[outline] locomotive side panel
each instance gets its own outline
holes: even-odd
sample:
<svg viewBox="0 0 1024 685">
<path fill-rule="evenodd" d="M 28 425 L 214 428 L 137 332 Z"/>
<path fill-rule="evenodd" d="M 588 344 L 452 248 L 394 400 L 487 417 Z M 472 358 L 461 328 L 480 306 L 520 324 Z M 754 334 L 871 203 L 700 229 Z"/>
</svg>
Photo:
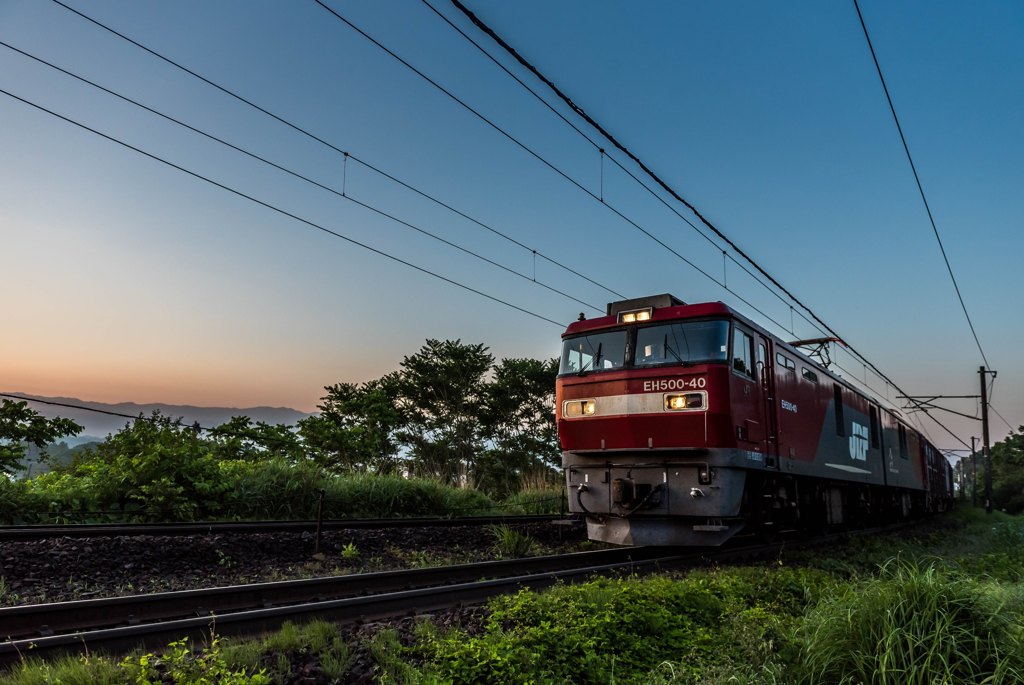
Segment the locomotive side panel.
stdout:
<svg viewBox="0 0 1024 685">
<path fill-rule="evenodd" d="M 775 381 L 778 453 L 784 471 L 793 471 L 793 465 L 788 460 L 807 461 L 813 459 L 817 445 L 817 432 L 809 429 L 809 425 L 819 425 L 824 419 L 825 407 L 819 403 L 816 394 L 817 387 L 802 374 L 795 354 L 782 348 L 776 348 L 775 361 Z"/>
<path fill-rule="evenodd" d="M 867 484 L 882 485 L 886 482 L 880 447 L 873 443 L 871 434 L 870 405 L 862 396 L 851 392 L 844 386 L 837 383 L 829 383 L 832 399 L 826 412 L 817 449 L 814 474 L 820 477 Z"/>
</svg>

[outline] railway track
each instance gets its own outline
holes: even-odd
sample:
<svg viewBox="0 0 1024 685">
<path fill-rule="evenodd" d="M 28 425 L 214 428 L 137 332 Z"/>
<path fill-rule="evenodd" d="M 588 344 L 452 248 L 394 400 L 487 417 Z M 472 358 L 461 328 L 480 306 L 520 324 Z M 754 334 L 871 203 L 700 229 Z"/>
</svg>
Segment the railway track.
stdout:
<svg viewBox="0 0 1024 685">
<path fill-rule="evenodd" d="M 628 548 L 412 570 L 375 573 L 48 604 L 0 608 L 0 634 L 8 639 L 0 644 L 0 664 L 8 665 L 27 657 L 43 657 L 80 650 L 114 652 L 140 647 L 157 648 L 182 637 L 201 638 L 214 628 L 219 635 L 249 634 L 276 629 L 287 620 L 298 621 L 320 618 L 341 623 L 375 620 L 391 616 L 432 611 L 468 603 L 478 603 L 491 596 L 524 588 L 539 588 L 560 581 L 570 582 L 601 573 L 626 572 L 637 573 L 703 563 L 701 552 L 678 553 L 656 548 Z"/>
<path fill-rule="evenodd" d="M 317 520 L 299 521 L 206 522 L 176 523 L 90 524 L 0 526 L 0 541 L 18 541 L 68 537 L 79 538 L 146 535 L 155 536 L 201 535 L 208 534 L 244 534 L 290 532 L 315 532 L 318 527 Z M 343 519 L 325 520 L 318 525 L 320 530 L 438 527 L 477 526 L 508 524 L 525 524 L 564 521 L 571 524 L 576 518 L 554 515 L 520 515 L 514 516 L 435 518 Z"/>
<path fill-rule="evenodd" d="M 824 546 L 853 535 L 877 534 L 906 528 L 906 524 L 807 538 L 786 539 L 768 544 L 742 544 L 692 549 L 637 547 L 399 571 L 373 573 L 90 600 L 0 608 L 0 664 L 6 666 L 31 657 L 48 657 L 67 652 L 126 652 L 136 648 L 158 649 L 185 636 L 198 641 L 214 630 L 220 635 L 244 635 L 276 630 L 286 621 L 329 620 L 341 624 L 377 620 L 479 603 L 492 596 L 525 588 L 542 588 L 557 582 L 579 582 L 595 575 L 619 573 L 643 574 L 663 570 L 695 568 L 713 563 L 733 563 L 776 558 L 783 550 Z"/>
</svg>

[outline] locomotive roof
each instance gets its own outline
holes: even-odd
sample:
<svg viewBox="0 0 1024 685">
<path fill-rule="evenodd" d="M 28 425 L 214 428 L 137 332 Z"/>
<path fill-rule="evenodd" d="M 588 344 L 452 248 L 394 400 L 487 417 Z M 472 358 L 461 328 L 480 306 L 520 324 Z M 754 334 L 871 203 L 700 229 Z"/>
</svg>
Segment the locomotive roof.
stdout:
<svg viewBox="0 0 1024 685">
<path fill-rule="evenodd" d="M 760 331 L 764 330 L 722 302 L 712 302 L 710 303 L 688 304 L 654 308 L 649 322 L 667 321 L 679 319 L 684 319 L 714 317 L 727 317 L 739 319 Z M 564 333 L 563 337 L 606 328 L 612 328 L 623 325 L 618 319 L 616 314 L 577 321 L 570 324 Z"/>
</svg>

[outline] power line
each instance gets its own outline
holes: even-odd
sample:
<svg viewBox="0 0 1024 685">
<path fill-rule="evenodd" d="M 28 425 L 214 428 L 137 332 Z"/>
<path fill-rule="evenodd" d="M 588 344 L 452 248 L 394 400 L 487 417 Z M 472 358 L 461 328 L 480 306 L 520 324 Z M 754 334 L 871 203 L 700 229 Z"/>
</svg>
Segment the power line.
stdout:
<svg viewBox="0 0 1024 685">
<path fill-rule="evenodd" d="M 796 312 L 815 329 L 841 337 L 812 310 L 797 298 L 710 222 L 691 204 L 653 172 L 642 160 L 629 150 L 557 86 L 458 0 L 452 0 L 453 4 L 475 25 L 490 37 L 518 62 L 532 73 L 575 112 L 592 126 L 607 140 L 631 159 L 651 178 L 674 198 L 688 208 L 696 217 L 794 303 L 807 312 L 815 321 L 808 320 L 800 311 Z M 662 197 L 625 168 L 614 157 L 607 155 L 610 159 L 638 183 L 704 237 L 711 240 L 691 222 L 668 204 Z M 848 350 L 892 387 L 905 394 L 894 382 L 875 365 L 845 341 Z M 492 61 L 498 64 L 497 60 L 433 7 L 428 0 L 421 0 L 427 5 L 450 26 L 463 36 Z M 501 68 L 535 97 L 554 111 L 544 98 L 499 63 Z M 760 278 L 731 256 L 727 255 L 730 260 L 767 288 Z M 574 125 L 569 125 L 593 145 L 598 146 Z M 951 432 L 940 421 L 928 415 L 946 431 Z M 781 301 L 781 296 L 768 288 Z M 560 113 L 559 118 L 566 120 Z"/>
<path fill-rule="evenodd" d="M 760 315 L 772 321 L 784 329 L 783 325 L 756 306 L 677 251 L 611 204 L 599 196 L 513 135 L 413 65 L 339 13 L 320 0 L 312 0 L 341 22 L 383 51 L 513 143 L 546 166 L 585 194 L 593 199 L 685 263 L 725 290 L 731 293 Z"/>
<path fill-rule="evenodd" d="M 134 421 L 141 421 L 169 427 L 181 427 L 191 430 L 196 433 L 203 432 L 219 436 L 227 436 L 252 439 L 256 437 L 252 434 L 225 428 L 223 424 L 212 428 L 203 426 L 197 421 L 186 425 L 181 418 L 174 419 L 170 417 L 153 415 L 147 416 L 143 414 L 133 415 L 80 405 L 8 393 L 0 393 L 0 397 L 10 398 L 22 401 L 73 409 L 127 419 Z M 271 435 L 258 436 L 265 444 L 275 444 L 286 447 L 293 444 L 284 439 Z M 296 426 L 278 424 L 289 430 L 294 430 Z"/>
<path fill-rule="evenodd" d="M 652 239 L 706 277 L 727 291 L 732 293 L 737 296 L 740 300 L 782 329 L 786 330 L 785 326 L 766 314 L 747 300 L 731 289 L 722 281 L 720 281 L 666 245 L 647 231 L 627 217 L 618 210 L 597 196 L 577 181 L 566 174 L 545 159 L 537 153 L 496 125 L 471 107 L 466 103 L 455 96 L 435 81 L 431 79 L 377 41 L 357 27 L 320 1 L 316 0 L 321 6 L 343 22 L 369 40 L 423 78 L 477 116 L 518 145 L 568 180 L 591 197 L 599 201 L 623 219 Z M 143 49 L 171 64 L 215 87 L 247 104 L 254 107 L 258 110 L 263 112 L 294 129 L 303 133 L 337 151 L 347 155 L 347 153 L 339 148 L 310 133 L 304 129 L 300 128 L 241 97 L 228 90 L 171 60 L 166 58 L 152 50 L 106 26 L 65 5 L 58 0 L 54 0 L 58 4 L 99 26 Z M 830 328 L 812 311 L 804 305 L 790 293 L 773 279 L 768 273 L 757 267 L 765 276 L 790 297 L 792 301 L 808 312 L 813 318 L 817 320 L 818 325 L 808 319 L 801 312 L 797 312 L 801 317 L 813 326 L 817 328 L 820 323 L 825 329 L 834 334 L 836 333 Z M 851 347 L 850 351 L 864 361 L 868 365 L 869 365 L 876 374 L 899 391 L 899 387 L 880 371 L 875 365 L 870 362 Z M 742 264 L 737 261 L 728 254 L 728 258 L 741 268 L 760 282 L 760 279 Z M 723 235 L 722 238 L 728 242 L 740 255 L 756 266 L 753 262 Z M 630 172 L 626 171 L 632 177 L 640 183 L 642 187 L 647 188 L 649 192 L 652 192 L 655 196 L 664 201 L 658 194 L 653 192 L 646 184 L 641 182 Z M 625 170 L 615 159 L 609 156 L 614 163 Z M 376 169 L 364 163 L 364 165 L 380 173 L 384 173 Z M 693 212 L 703 220 L 705 219 L 694 209 Z M 698 232 L 707 239 L 709 239 L 705 234 L 698 229 Z M 682 218 L 693 226 L 692 222 L 689 222 L 686 218 L 679 215 Z M 689 206 L 682 198 L 678 198 L 680 201 Z M 772 293 L 781 300 L 782 299 L 777 293 Z M 416 192 L 421 192 L 414 188 L 407 186 Z M 519 243 L 512 238 L 513 242 L 517 242 L 522 247 L 526 247 Z M 394 178 L 384 174 L 386 176 L 395 180 Z M 579 131 L 574 125 L 573 128 Z M 510 303 L 501 302 L 507 305 Z M 300 217 L 299 221 L 304 221 Z M 603 149 L 601 154 L 604 156 Z M 248 198 L 258 202 L 260 201 Z M 649 172 L 644 166 L 643 168 Z M 444 206 L 451 208 L 441 203 Z M 614 291 L 609 291 L 615 294 Z M 489 227 L 484 226 L 490 230 Z M 793 311 L 791 306 L 791 313 Z M 577 275 L 582 275 L 577 273 Z M 514 305 L 509 305 L 514 307 Z"/>
<path fill-rule="evenodd" d="M 383 216 L 393 221 L 491 265 L 599 312 L 603 312 L 604 308 L 594 305 L 484 256 L 413 224 L 357 200 L 345 192 L 337 190 L 222 139 L 112 90 L 0 40 L 0 45 L 38 62 L 173 123 L 290 175 L 312 185 Z"/>
<path fill-rule="evenodd" d="M 889 91 L 857 0 L 853 0 L 856 11 L 871 55 L 901 140 L 905 154 L 912 170 L 914 178 L 948 272 L 955 289 L 959 301 L 966 318 L 980 354 L 987 368 L 991 368 L 985 354 L 966 306 L 957 281 L 952 269 L 924 190 L 899 120 Z"/>
<path fill-rule="evenodd" d="M 827 324 L 811 309 L 796 297 L 708 220 L 690 203 L 658 176 L 636 155 L 622 144 L 610 133 L 557 86 L 458 0 L 451 1 L 475 25 L 494 40 L 518 62 L 532 73 L 564 102 L 614 146 L 625 154 L 653 180 L 675 199 L 686 207 L 706 226 L 788 298 L 811 316 L 815 321 L 810 320 L 799 311 L 800 317 L 820 331 L 841 338 L 839 334 Z M 907 394 L 874 364 L 850 345 L 844 342 L 847 349 L 869 367 L 882 379 L 901 393 Z M 547 102 L 520 79 L 513 76 L 516 81 L 541 101 Z M 627 171 L 632 178 L 667 205 L 663 199 L 635 176 Z M 736 260 L 731 260 L 760 282 L 759 278 Z M 495 62 L 494 58 L 475 42 L 469 39 L 477 48 Z M 594 145 L 593 141 L 575 126 L 569 125 Z M 447 23 L 468 39 L 465 33 L 446 20 Z M 695 225 L 677 212 L 679 217 L 696 229 Z M 931 418 L 948 432 L 947 428 L 932 416 Z M 785 330 L 785 326 L 772 319 L 776 325 Z M 502 67 L 505 72 L 511 75 L 510 71 Z M 618 164 L 614 157 L 607 157 Z M 703 232 L 698 230 L 700 234 L 707 238 Z M 422 1 L 429 6 L 427 0 Z"/>
<path fill-rule="evenodd" d="M 533 317 L 564 328 L 564 324 L 437 273 L 364 243 L 252 196 L 155 155 L 51 110 L 0 88 L 0 93 L 62 120 L 182 172 L 313 228 L 447 283 Z M 357 203 L 374 211 L 380 211 L 363 203 Z"/>
<path fill-rule="evenodd" d="M 987 407 L 996 414 L 1003 422 L 1007 427 L 1011 433 L 1011 434 L 1017 430 L 993 407 L 990 402 Z"/>
<path fill-rule="evenodd" d="M 98 27 L 116 36 L 162 61 L 182 71 L 318 143 L 343 156 L 343 159 L 350 159 L 450 211 L 560 268 L 620 298 L 625 297 L 621 294 L 572 268 L 528 246 L 485 223 L 468 215 L 436 197 L 406 182 L 302 127 L 288 120 L 230 89 L 214 81 L 103 23 L 58 0 L 51 0 L 56 4 Z M 126 98 L 60 68 L 52 67 L 119 97 Z M 8 45 L 6 46 L 40 62 L 44 61 Z M 301 178 L 333 192 L 330 188 L 300 176 Z M 156 114 L 170 118 L 142 105 L 138 105 Z M 280 170 L 289 171 L 275 164 Z M 586 306 L 594 306 L 581 301 Z M 242 152 L 238 147 L 230 146 Z M 269 164 L 273 163 L 257 158 Z"/>
<path fill-rule="evenodd" d="M 714 240 L 633 172 L 627 168 L 569 119 L 555 108 L 535 90 L 506 67 L 476 41 L 436 8 L 427 0 L 421 0 L 429 9 L 522 87 L 599 152 L 602 160 L 606 158 L 666 208 L 717 249 L 722 249 Z M 558 89 L 518 56 L 514 49 L 510 47 L 488 27 L 481 22 L 465 7 L 456 3 L 459 8 L 468 14 L 472 21 L 508 50 L 522 63 L 559 94 Z M 778 293 L 766 284 L 744 264 L 727 255 L 728 259 L 751 276 L 770 293 L 784 303 L 789 304 Z M 582 115 L 590 124 L 595 125 L 577 105 L 563 97 L 574 111 Z M 600 126 L 596 126 L 600 132 L 605 133 Z M 682 202 L 697 214 L 689 204 Z"/>
<path fill-rule="evenodd" d="M 172 426 L 183 426 L 182 420 L 166 417 L 146 416 L 142 414 L 134 415 L 91 407 L 61 402 L 8 393 L 0 393 L 0 397 L 15 399 L 21 401 L 30 402 L 97 413 L 132 420 L 142 420 L 154 423 Z M 214 429 L 201 426 L 197 421 L 189 427 L 204 432 L 209 432 Z"/>
<path fill-rule="evenodd" d="M 365 167 L 448 210 L 465 219 L 531 252 L 536 256 L 620 298 L 625 299 L 624 295 L 571 268 L 555 260 L 486 224 L 480 221 L 437 198 L 430 195 L 419 189 L 354 155 L 349 154 L 349 158 Z"/>
<path fill-rule="evenodd" d="M 491 61 L 495 65 L 532 95 L 539 102 L 568 126 L 600 153 L 602 160 L 607 157 L 614 165 L 681 220 L 687 224 L 700 236 L 717 249 L 722 249 L 715 241 L 675 207 L 611 155 L 579 127 L 551 105 L 547 100 L 494 57 L 476 41 L 436 8 L 427 0 L 421 0 L 429 9 Z M 751 276 L 770 293 L 784 303 L 789 304 L 776 291 L 772 289 L 745 265 L 738 261 L 730 255 L 726 255 L 728 259 Z M 501 39 L 491 32 L 492 37 L 501 43 Z M 460 8 L 469 13 L 472 19 L 472 13 L 460 5 Z M 570 107 L 578 111 L 575 105 L 570 102 Z M 603 196 L 598 199 L 604 202 Z"/>
<path fill-rule="evenodd" d="M 637 156 L 620 142 L 533 65 L 526 60 L 494 31 L 458 0 L 452 0 L 453 4 L 468 17 L 470 21 L 493 39 L 514 58 L 547 86 L 575 112 L 618 149 L 625 154 L 665 191 L 682 204 L 734 251 L 795 303 L 806 311 L 831 333 L 839 337 L 810 308 L 799 300 L 704 216 L 689 202 L 663 180 Z M 609 157 L 614 163 L 615 158 Z"/>
<path fill-rule="evenodd" d="M 476 110 L 333 10 L 317 0 L 313 0 L 333 15 L 471 112 L 504 136 L 554 171 L 593 199 L 598 201 L 616 215 L 688 265 L 731 294 L 760 315 L 785 330 L 785 326 L 677 251 L 618 209 L 602 199 L 573 178 Z M 360 163 L 445 207 L 461 215 L 466 216 L 444 203 L 401 181 L 321 138 L 279 116 L 133 39 L 65 4 L 59 0 L 52 0 L 58 5 L 136 46 L 150 54 L 208 84 L 339 153 Z M 621 294 L 535 251 L 533 252 L 544 259 L 620 297 Z M 522 244 L 467 216 L 470 220 L 515 242 L 526 249 Z"/>
<path fill-rule="evenodd" d="M 690 203 L 664 181 L 638 157 L 621 143 L 532 64 L 523 57 L 494 31 L 458 0 L 452 0 L 453 4 L 469 18 L 471 22 L 493 39 L 517 61 L 537 77 L 573 110 L 593 127 L 605 138 L 637 164 L 644 172 L 675 199 L 685 206 L 706 226 L 793 302 L 809 314 L 818 324 L 808 321 L 812 325 L 825 327 L 819 330 L 823 333 L 828 333 L 836 337 L 842 337 L 830 327 L 812 310 L 796 297 L 708 220 Z M 864 361 L 881 377 L 896 387 L 880 370 L 848 344 L 844 343 L 850 351 Z M 541 98 L 531 89 L 527 88 L 536 97 Z M 742 267 L 737 260 L 732 261 Z M 646 188 L 646 184 L 640 183 Z"/>
</svg>

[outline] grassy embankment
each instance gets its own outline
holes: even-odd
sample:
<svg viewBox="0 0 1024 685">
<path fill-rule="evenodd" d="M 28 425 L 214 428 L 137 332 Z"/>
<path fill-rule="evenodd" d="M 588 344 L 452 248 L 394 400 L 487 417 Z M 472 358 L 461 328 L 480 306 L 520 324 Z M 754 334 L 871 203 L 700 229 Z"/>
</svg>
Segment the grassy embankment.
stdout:
<svg viewBox="0 0 1024 685">
<path fill-rule="evenodd" d="M 560 586 L 545 592 L 525 592 L 492 600 L 479 619 L 460 626 L 440 627 L 425 619 L 410 631 L 383 630 L 363 634 L 362 642 L 348 643 L 328 623 L 289 628 L 261 642 L 214 643 L 202 662 L 191 661 L 181 646 L 171 647 L 163 658 L 139 654 L 120 664 L 96 657 L 47 665 L 23 665 L 5 683 L 155 683 L 163 673 L 175 673 L 175 683 L 238 683 L 289 682 L 298 664 L 317 665 L 326 677 L 342 683 L 357 654 L 372 657 L 380 683 L 635 683 L 657 685 L 700 683 L 872 684 L 1007 683 L 1024 682 L 1024 520 L 967 509 L 927 525 L 908 538 L 884 536 L 854 540 L 845 546 L 782 557 L 773 564 L 640 578 L 603 579 L 576 586 Z"/>
</svg>

